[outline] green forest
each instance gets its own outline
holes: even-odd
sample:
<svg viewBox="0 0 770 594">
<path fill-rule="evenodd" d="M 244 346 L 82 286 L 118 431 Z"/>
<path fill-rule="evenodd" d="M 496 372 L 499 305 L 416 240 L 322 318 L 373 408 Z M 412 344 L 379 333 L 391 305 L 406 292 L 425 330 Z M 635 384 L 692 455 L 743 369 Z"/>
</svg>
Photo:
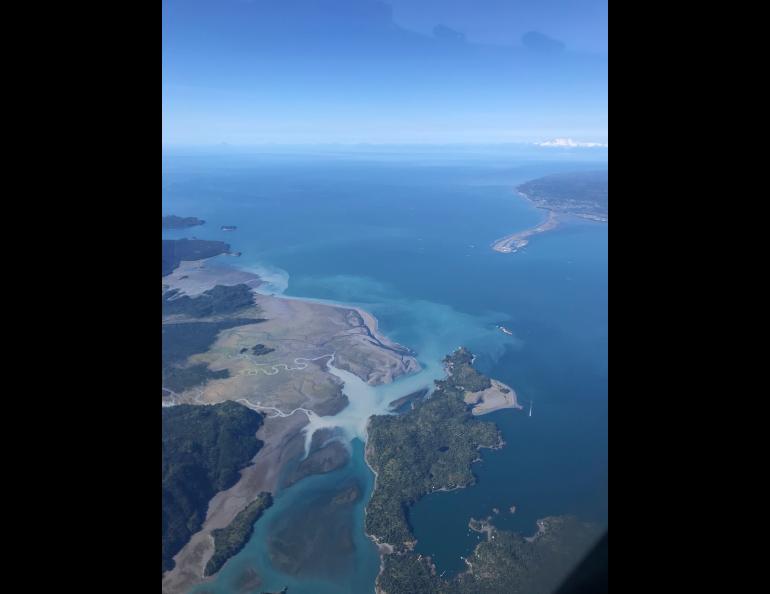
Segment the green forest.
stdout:
<svg viewBox="0 0 770 594">
<path fill-rule="evenodd" d="M 231 401 L 209 406 L 180 405 L 162 408 L 162 541 L 163 571 L 171 569 L 174 563 L 172 558 L 201 526 L 205 518 L 209 501 L 217 492 L 231 487 L 239 479 L 239 471 L 247 466 L 263 445 L 255 436 L 263 421 L 262 415 L 246 407 Z"/>
</svg>

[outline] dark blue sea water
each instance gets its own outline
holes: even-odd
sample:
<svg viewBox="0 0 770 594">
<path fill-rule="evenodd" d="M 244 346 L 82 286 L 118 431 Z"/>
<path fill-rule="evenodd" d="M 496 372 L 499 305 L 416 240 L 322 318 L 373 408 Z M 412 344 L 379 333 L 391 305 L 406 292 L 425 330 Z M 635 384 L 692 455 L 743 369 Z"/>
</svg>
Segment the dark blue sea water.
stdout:
<svg viewBox="0 0 770 594">
<path fill-rule="evenodd" d="M 420 553 L 432 555 L 440 571 L 456 572 L 480 536 L 467 528 L 469 518 L 493 515 L 496 526 L 533 533 L 537 518 L 566 512 L 607 524 L 607 224 L 571 219 L 555 230 L 532 238 L 529 246 L 517 254 L 500 254 L 489 249 L 494 239 L 539 223 L 545 215 L 512 191 L 516 184 L 550 173 L 607 168 L 606 159 L 597 160 L 584 152 L 534 153 L 443 151 L 340 151 L 334 153 L 166 154 L 163 163 L 163 213 L 202 217 L 208 224 L 193 229 L 163 233 L 167 237 L 193 236 L 227 241 L 243 255 L 238 259 L 222 257 L 224 262 L 251 268 L 270 279 L 274 292 L 360 304 L 376 315 L 385 334 L 416 350 L 422 363 L 435 375 L 441 356 L 464 343 L 478 354 L 478 364 L 485 373 L 513 386 L 526 407 L 531 400 L 534 412 L 506 410 L 487 416 L 501 427 L 507 446 L 501 450 L 483 452 L 483 461 L 473 466 L 479 483 L 471 488 L 426 496 L 409 513 Z M 372 593 L 378 563 L 376 551 L 362 533 L 364 500 L 371 487 L 371 475 L 362 460 L 360 442 L 355 441 L 350 466 L 330 475 L 307 478 L 276 497 L 276 505 L 258 522 L 251 544 L 225 566 L 217 580 L 205 589 L 220 594 L 234 591 L 233 582 L 246 566 L 256 567 L 264 578 L 260 590 L 278 590 L 289 584 L 291 593 Z M 319 558 L 306 560 L 308 570 L 291 576 L 271 566 L 266 544 L 275 533 L 292 534 L 291 517 L 326 512 L 324 493 L 347 480 L 357 482 L 365 498 L 350 508 L 346 546 L 320 547 Z M 502 322 L 516 334 L 509 338 L 495 329 Z M 238 225 L 236 232 L 220 232 L 219 225 Z M 329 575 L 317 570 L 325 565 L 336 568 Z"/>
</svg>

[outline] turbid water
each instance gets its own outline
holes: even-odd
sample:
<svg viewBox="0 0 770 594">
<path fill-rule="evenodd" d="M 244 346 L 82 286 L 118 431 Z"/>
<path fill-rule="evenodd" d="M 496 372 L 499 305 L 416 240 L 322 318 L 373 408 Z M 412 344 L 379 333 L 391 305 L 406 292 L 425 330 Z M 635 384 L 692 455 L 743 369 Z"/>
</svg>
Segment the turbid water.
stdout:
<svg viewBox="0 0 770 594">
<path fill-rule="evenodd" d="M 524 411 L 504 410 L 485 417 L 498 423 L 508 444 L 501 450 L 483 452 L 484 461 L 473 466 L 479 482 L 472 488 L 430 495 L 413 507 L 409 517 L 418 540 L 417 551 L 434 557 L 440 571 L 457 572 L 480 536 L 467 528 L 468 518 L 492 515 L 497 526 L 532 534 L 538 517 L 569 512 L 606 524 L 607 517 L 607 224 L 568 219 L 556 230 L 534 237 L 523 251 L 509 255 L 493 252 L 489 245 L 499 237 L 536 225 L 546 215 L 512 192 L 515 184 L 554 172 L 607 168 L 606 160 L 569 153 L 513 154 L 501 150 L 478 153 L 436 151 L 423 154 L 340 152 L 333 154 L 170 154 L 164 156 L 164 214 L 201 217 L 208 222 L 202 227 L 164 233 L 165 237 L 191 236 L 228 241 L 243 256 L 221 260 L 254 270 L 270 282 L 263 291 L 360 305 L 377 315 L 383 333 L 416 351 L 424 371 L 375 389 L 340 370 L 351 405 L 334 418 L 315 418 L 310 427 L 340 426 L 353 454 L 347 467 L 326 475 L 309 477 L 276 495 L 274 506 L 258 521 L 248 546 L 226 564 L 215 581 L 198 590 L 215 593 L 277 591 L 288 585 L 290 593 L 371 593 L 378 567 L 377 551 L 363 533 L 364 506 L 374 479 L 362 459 L 366 417 L 387 410 L 387 403 L 442 376 L 441 358 L 462 343 L 474 350 L 480 370 L 516 388 Z M 261 575 L 261 585 L 247 582 L 249 568 Z M 238 225 L 237 232 L 221 232 L 220 225 Z M 504 324 L 515 335 L 505 336 L 495 325 Z"/>
</svg>

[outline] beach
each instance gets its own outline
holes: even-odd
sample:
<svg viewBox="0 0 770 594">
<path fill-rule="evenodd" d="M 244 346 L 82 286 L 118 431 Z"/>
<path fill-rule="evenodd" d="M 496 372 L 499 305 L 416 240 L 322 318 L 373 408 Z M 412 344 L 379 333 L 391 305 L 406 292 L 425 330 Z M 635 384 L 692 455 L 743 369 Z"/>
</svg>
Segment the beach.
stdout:
<svg viewBox="0 0 770 594">
<path fill-rule="evenodd" d="M 528 245 L 531 236 L 549 231 L 557 227 L 559 223 L 556 212 L 549 210 L 545 221 L 534 227 L 526 230 L 509 235 L 495 241 L 492 245 L 492 249 L 501 253 L 514 253 Z"/>
<path fill-rule="evenodd" d="M 497 380 L 492 379 L 490 388 L 477 392 L 466 392 L 464 399 L 466 403 L 475 405 L 472 409 L 472 414 L 477 416 L 487 414 L 495 411 L 509 408 L 522 409 L 523 407 L 518 403 L 516 393 L 511 387 Z"/>
</svg>

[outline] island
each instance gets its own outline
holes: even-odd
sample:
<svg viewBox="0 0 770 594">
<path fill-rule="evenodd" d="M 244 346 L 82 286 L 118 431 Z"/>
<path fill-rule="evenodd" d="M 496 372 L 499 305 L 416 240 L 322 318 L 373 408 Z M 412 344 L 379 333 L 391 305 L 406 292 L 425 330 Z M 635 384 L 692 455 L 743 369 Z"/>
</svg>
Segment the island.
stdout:
<svg viewBox="0 0 770 594">
<path fill-rule="evenodd" d="M 470 466 L 480 459 L 479 449 L 504 447 L 497 425 L 476 419 L 467 394 L 477 394 L 494 389 L 504 396 L 506 387 L 480 373 L 473 367 L 474 355 L 467 349 L 461 347 L 445 359 L 447 379 L 435 381 L 436 388 L 430 397 L 411 401 L 413 405 L 400 415 L 374 416 L 369 420 L 366 459 L 375 474 L 374 491 L 366 509 L 365 531 L 379 547 L 382 560 L 376 586 L 376 594 L 420 594 L 424 593 L 469 594 L 497 594 L 501 592 L 519 594 L 551 594 L 560 581 L 600 535 L 597 526 L 571 517 L 552 517 L 539 520 L 537 533 L 530 537 L 496 529 L 490 521 L 500 511 L 495 507 L 485 520 L 469 519 L 469 528 L 486 536 L 466 562 L 468 570 L 444 580 L 430 558 L 413 552 L 416 542 L 407 518 L 408 509 L 419 499 L 434 492 L 469 487 L 476 482 Z"/>
<path fill-rule="evenodd" d="M 548 211 L 546 219 L 535 227 L 509 235 L 495 241 L 491 248 L 502 253 L 514 253 L 525 247 L 532 236 L 554 229 L 559 225 L 559 215 L 570 215 L 594 221 L 608 222 L 608 171 L 585 171 L 550 175 L 526 182 L 515 188 L 517 192 L 540 208 Z"/>
<path fill-rule="evenodd" d="M 265 345 L 260 343 L 251 348 L 252 355 L 257 356 L 261 356 L 269 354 L 275 351 L 275 349 L 270 347 L 265 346 Z M 241 353 L 248 352 L 248 349 L 245 348 L 240 351 Z"/>
<path fill-rule="evenodd" d="M 211 531 L 214 542 L 214 552 L 205 569 L 204 575 L 209 576 L 219 571 L 226 561 L 243 549 L 253 533 L 253 526 L 267 508 L 271 506 L 273 501 L 270 492 L 261 492 L 254 501 L 250 502 L 244 509 L 239 512 L 227 527 Z"/>
<path fill-rule="evenodd" d="M 203 225 L 205 221 L 196 217 L 181 217 L 174 215 L 171 215 L 162 217 L 162 230 L 173 229 L 180 229 Z"/>
</svg>

